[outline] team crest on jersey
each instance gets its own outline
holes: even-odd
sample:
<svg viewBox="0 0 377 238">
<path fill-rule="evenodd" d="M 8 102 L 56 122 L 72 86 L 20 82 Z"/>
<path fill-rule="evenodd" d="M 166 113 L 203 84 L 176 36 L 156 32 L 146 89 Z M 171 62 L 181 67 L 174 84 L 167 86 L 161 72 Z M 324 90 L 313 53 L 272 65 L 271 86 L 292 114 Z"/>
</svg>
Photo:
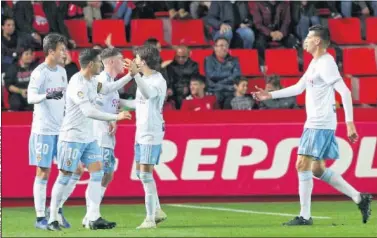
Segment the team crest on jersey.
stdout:
<svg viewBox="0 0 377 238">
<path fill-rule="evenodd" d="M 81 99 L 85 98 L 84 97 L 84 93 L 82 91 L 78 91 L 77 96 Z"/>
<path fill-rule="evenodd" d="M 69 167 L 72 165 L 72 160 L 70 159 L 69 158 L 66 162 L 66 166 Z"/>
</svg>

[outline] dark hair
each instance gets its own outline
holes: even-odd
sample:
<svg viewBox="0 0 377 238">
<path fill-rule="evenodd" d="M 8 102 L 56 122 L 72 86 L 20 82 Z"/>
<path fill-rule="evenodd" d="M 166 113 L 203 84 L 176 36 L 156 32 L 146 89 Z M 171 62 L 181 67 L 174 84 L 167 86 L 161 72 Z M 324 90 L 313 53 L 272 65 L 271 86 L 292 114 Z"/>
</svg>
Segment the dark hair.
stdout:
<svg viewBox="0 0 377 238">
<path fill-rule="evenodd" d="M 51 50 L 55 51 L 59 43 L 66 45 L 67 45 L 67 39 L 62 35 L 55 33 L 49 33 L 43 40 L 43 51 L 46 57 L 49 53 L 49 50 Z"/>
<path fill-rule="evenodd" d="M 276 88 L 281 89 L 282 87 L 281 83 L 280 82 L 280 76 L 276 75 L 269 75 L 271 76 L 267 76 L 266 83 L 266 84 L 270 84 L 274 86 L 274 88 Z"/>
<path fill-rule="evenodd" d="M 160 42 L 155 38 L 151 38 L 147 39 L 144 43 L 144 45 L 149 45 L 158 46 L 156 45 Z"/>
<path fill-rule="evenodd" d="M 105 60 L 105 59 L 119 55 L 121 55 L 121 53 L 119 49 L 115 48 L 104 48 L 106 49 L 102 50 L 101 55 L 100 53 L 101 60 Z"/>
<path fill-rule="evenodd" d="M 134 52 L 134 56 L 139 55 L 141 59 L 145 61 L 147 66 L 151 69 L 158 71 L 160 70 L 161 66 L 161 62 L 160 53 L 157 48 L 157 47 L 150 45 L 142 45 L 144 46 L 137 47 Z"/>
<path fill-rule="evenodd" d="M 234 79 L 234 84 L 238 86 L 241 82 L 246 81 L 244 82 L 248 82 L 248 79 L 247 78 L 242 76 L 239 76 Z"/>
<path fill-rule="evenodd" d="M 309 31 L 311 31 L 315 32 L 315 35 L 319 37 L 323 42 L 324 47 L 328 47 L 330 43 L 330 34 L 328 28 L 321 25 L 314 25 L 309 28 Z"/>
<path fill-rule="evenodd" d="M 101 54 L 101 50 L 97 49 L 88 48 L 81 51 L 79 57 L 79 61 L 81 68 L 86 68 L 89 64 L 90 62 L 94 62 L 98 56 L 99 55 Z"/>
<path fill-rule="evenodd" d="M 7 16 L 2 16 L 1 22 L 2 20 L 1 26 L 4 26 L 5 22 L 9 20 L 15 21 L 14 18 Z"/>
<path fill-rule="evenodd" d="M 198 75 L 193 75 L 190 80 L 190 82 L 195 81 L 205 84 L 206 80 L 206 79 L 203 75 L 197 74 Z"/>
<path fill-rule="evenodd" d="M 229 45 L 229 40 L 227 38 L 220 36 L 222 37 L 218 37 L 214 42 L 216 45 L 218 41 L 223 40 L 227 42 Z"/>
</svg>

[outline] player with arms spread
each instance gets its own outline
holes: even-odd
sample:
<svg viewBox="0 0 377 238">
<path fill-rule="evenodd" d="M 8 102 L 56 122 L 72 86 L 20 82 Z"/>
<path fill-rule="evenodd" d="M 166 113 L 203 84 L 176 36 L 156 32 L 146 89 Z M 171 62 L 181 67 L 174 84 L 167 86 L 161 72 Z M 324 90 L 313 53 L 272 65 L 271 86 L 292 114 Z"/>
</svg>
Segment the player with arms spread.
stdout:
<svg viewBox="0 0 377 238">
<path fill-rule="evenodd" d="M 328 29 L 320 25 L 316 25 L 309 28 L 309 32 L 304 42 L 304 49 L 314 56 L 306 72 L 296 85 L 280 90 L 271 93 L 257 87 L 258 91 L 254 95 L 258 100 L 263 100 L 295 96 L 302 93 L 306 88 L 306 106 L 307 120 L 304 127 L 304 131 L 301 138 L 298 151 L 298 158 L 296 164 L 299 181 L 299 192 L 301 208 L 300 215 L 283 225 L 293 226 L 298 225 L 312 225 L 313 221 L 311 217 L 311 197 L 313 186 L 313 175 L 329 184 L 339 191 L 350 197 L 358 206 L 361 212 L 363 222 L 366 223 L 371 215 L 371 206 L 372 196 L 369 194 L 362 194 L 344 180 L 341 175 L 330 169 L 325 167 L 325 163 L 324 159 L 338 159 L 339 155 L 338 146 L 335 136 L 335 132 L 337 124 L 335 100 L 335 90 L 341 95 L 344 108 L 349 140 L 353 143 L 357 141 L 358 137 L 353 120 L 353 108 L 351 95 L 350 91 L 345 84 L 339 72 L 338 68 L 334 59 L 326 50 L 330 42 L 330 37 Z"/>
<path fill-rule="evenodd" d="M 68 183 L 73 172 L 75 172 L 81 162 L 85 165 L 90 174 L 90 178 L 87 190 L 88 208 L 88 217 L 90 229 L 110 229 L 115 227 L 116 223 L 107 221 L 101 218 L 100 212 L 101 192 L 101 183 L 103 175 L 102 166 L 102 158 L 100 149 L 94 138 L 93 131 L 93 120 L 112 121 L 130 119 L 131 115 L 127 112 L 122 112 L 118 114 L 104 113 L 95 108 L 95 101 L 98 93 L 107 94 L 116 91 L 122 87 L 132 79 L 130 74 L 117 81 L 112 83 L 104 84 L 99 83 L 93 76 L 97 75 L 100 71 L 102 64 L 99 57 L 100 51 L 95 49 L 85 49 L 80 54 L 79 59 L 81 70 L 72 77 L 67 88 L 67 98 L 66 102 L 65 115 L 59 136 L 57 159 L 60 172 L 53 187 L 50 208 L 50 215 L 48 229 L 53 231 L 60 230 L 59 224 L 57 220 L 58 210 L 65 188 Z"/>
<path fill-rule="evenodd" d="M 160 207 L 156 184 L 153 177 L 153 171 L 154 165 L 158 164 L 161 152 L 161 146 L 165 132 L 165 126 L 162 111 L 167 88 L 166 82 L 162 75 L 157 71 L 160 67 L 160 58 L 158 49 L 150 45 L 145 45 L 136 49 L 135 54 L 136 58 L 131 62 L 127 62 L 131 76 L 133 76 L 137 85 L 137 89 L 135 102 L 136 106 L 136 124 L 135 147 L 135 156 L 137 176 L 139 177 L 143 185 L 145 193 L 145 200 L 147 215 L 143 223 L 137 228 L 141 229 L 156 228 L 156 223 L 164 221 L 167 217 Z"/>
<path fill-rule="evenodd" d="M 41 229 L 47 229 L 48 222 L 46 218 L 45 210 L 46 196 L 46 188 L 52 162 L 57 153 L 57 147 L 59 131 L 63 120 L 65 100 L 63 94 L 67 87 L 67 75 L 65 69 L 58 65 L 64 62 L 66 54 L 66 40 L 63 36 L 53 33 L 47 35 L 43 41 L 43 51 L 46 56 L 45 62 L 41 64 L 32 72 L 30 81 L 27 91 L 27 99 L 29 104 L 34 104 L 32 129 L 29 141 L 29 164 L 37 167 L 33 190 L 34 201 L 37 218 L 35 227 Z"/>
</svg>

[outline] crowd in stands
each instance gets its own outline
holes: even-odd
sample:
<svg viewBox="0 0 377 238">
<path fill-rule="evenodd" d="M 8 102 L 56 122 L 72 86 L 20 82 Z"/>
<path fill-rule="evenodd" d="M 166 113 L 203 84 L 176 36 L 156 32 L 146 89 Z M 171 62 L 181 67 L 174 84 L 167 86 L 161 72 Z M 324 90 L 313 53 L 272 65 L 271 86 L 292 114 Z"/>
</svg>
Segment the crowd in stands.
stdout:
<svg viewBox="0 0 377 238">
<path fill-rule="evenodd" d="M 1 1 L 2 15 L 2 44 L 1 57 L 2 89 L 6 94 L 10 111 L 19 111 L 32 110 L 32 105 L 28 105 L 26 99 L 27 88 L 31 72 L 43 58 L 43 54 L 37 55 L 41 52 L 43 38 L 50 32 L 60 33 L 68 39 L 68 51 L 65 67 L 69 78 L 79 70 L 79 65 L 72 60 L 71 53 L 80 49 L 70 35 L 64 20 L 81 19 L 85 20 L 88 31 L 88 38 L 91 42 L 93 22 L 102 19 L 123 19 L 127 41 L 130 42 L 132 20 L 137 19 L 154 19 L 160 17 L 173 20 L 203 19 L 205 37 L 213 49 L 213 53 L 204 59 L 204 72 L 200 70 L 200 65 L 191 58 L 191 49 L 185 45 L 167 46 L 175 51 L 173 60 L 161 61 L 161 72 L 167 81 L 168 89 L 164 110 L 186 110 L 195 111 L 220 109 L 246 110 L 288 108 L 299 108 L 295 98 L 290 98 L 266 101 L 262 103 L 256 102 L 248 93 L 248 79 L 243 76 L 238 57 L 229 54 L 230 49 L 257 49 L 259 66 L 264 73 L 265 65 L 265 51 L 269 48 L 293 48 L 302 52 L 302 43 L 308 33 L 309 26 L 324 23 L 320 10 L 327 9 L 327 18 L 338 18 L 357 17 L 364 19 L 370 16 L 377 17 L 377 1 L 265 1 L 261 2 L 249 1 L 83 1 Z M 265 75 L 265 88 L 270 91 L 282 89 L 279 75 Z M 136 85 L 131 83 L 120 92 L 122 97 L 129 98 L 135 97 Z M 162 47 L 158 39 L 151 37 L 144 44 L 153 44 L 161 51 Z M 104 44 L 108 47 L 112 47 L 112 36 L 108 35 Z M 186 29 L 190 32 L 203 29 Z M 157 15 L 166 11 L 166 15 Z M 98 49 L 104 46 L 94 45 Z M 1 103 L 4 109 L 4 97 Z"/>
</svg>

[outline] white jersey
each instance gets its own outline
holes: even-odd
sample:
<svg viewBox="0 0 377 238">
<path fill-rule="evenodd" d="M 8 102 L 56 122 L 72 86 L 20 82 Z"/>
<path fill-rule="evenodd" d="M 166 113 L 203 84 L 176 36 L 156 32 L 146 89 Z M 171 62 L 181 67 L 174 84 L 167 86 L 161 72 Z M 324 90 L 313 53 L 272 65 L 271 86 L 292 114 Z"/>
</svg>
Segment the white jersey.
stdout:
<svg viewBox="0 0 377 238">
<path fill-rule="evenodd" d="M 95 138 L 97 141 L 99 146 L 108 148 L 113 149 L 115 148 L 115 135 L 109 135 L 109 122 L 107 121 L 94 120 L 94 126 L 93 130 L 95 134 Z M 108 113 L 117 114 L 117 110 L 119 105 L 119 93 L 116 91 L 105 95 L 101 94 L 97 95 L 96 103 L 96 107 L 100 110 Z M 107 72 L 103 71 L 97 78 L 98 82 L 104 84 L 114 82 L 114 80 Z"/>
<path fill-rule="evenodd" d="M 34 108 L 32 126 L 32 132 L 37 134 L 46 135 L 59 135 L 59 131 L 63 120 L 64 115 L 65 97 L 65 93 L 67 86 L 67 77 L 66 70 L 62 67 L 58 65 L 55 69 L 50 69 L 46 63 L 41 63 L 37 68 L 32 71 L 30 82 L 28 86 L 28 93 L 31 91 L 35 92 L 39 94 L 44 94 L 49 93 L 55 91 L 63 91 L 63 98 L 59 100 L 53 100 L 55 99 L 48 100 L 44 100 L 38 104 L 34 104 Z"/>
<path fill-rule="evenodd" d="M 97 94 L 97 90 L 98 82 L 94 77 L 89 80 L 85 79 L 81 72 L 79 72 L 72 76 L 72 77 L 67 88 L 66 97 L 66 102 L 65 115 L 59 136 L 59 140 L 70 142 L 86 143 L 90 143 L 95 141 L 93 130 L 93 123 L 94 119 L 89 118 L 84 115 L 80 108 L 80 105 L 89 101 L 94 107 Z"/>
<path fill-rule="evenodd" d="M 152 87 L 158 91 L 157 96 L 147 99 L 143 96 L 138 86 L 136 93 L 135 105 L 136 109 L 136 135 L 135 142 L 141 144 L 152 144 L 156 145 L 161 144 L 165 133 L 165 125 L 162 112 L 167 89 L 167 85 L 165 80 L 160 73 L 157 72 L 147 77 L 145 75 L 140 79 L 145 81 L 150 87 Z"/>
<path fill-rule="evenodd" d="M 304 80 L 306 91 L 306 96 L 305 100 L 306 106 L 307 119 L 304 128 L 325 129 L 330 129 L 335 130 L 337 124 L 335 94 L 333 84 L 342 79 L 333 56 L 327 53 L 321 56 L 317 59 L 313 59 L 303 77 L 301 80 Z"/>
</svg>

